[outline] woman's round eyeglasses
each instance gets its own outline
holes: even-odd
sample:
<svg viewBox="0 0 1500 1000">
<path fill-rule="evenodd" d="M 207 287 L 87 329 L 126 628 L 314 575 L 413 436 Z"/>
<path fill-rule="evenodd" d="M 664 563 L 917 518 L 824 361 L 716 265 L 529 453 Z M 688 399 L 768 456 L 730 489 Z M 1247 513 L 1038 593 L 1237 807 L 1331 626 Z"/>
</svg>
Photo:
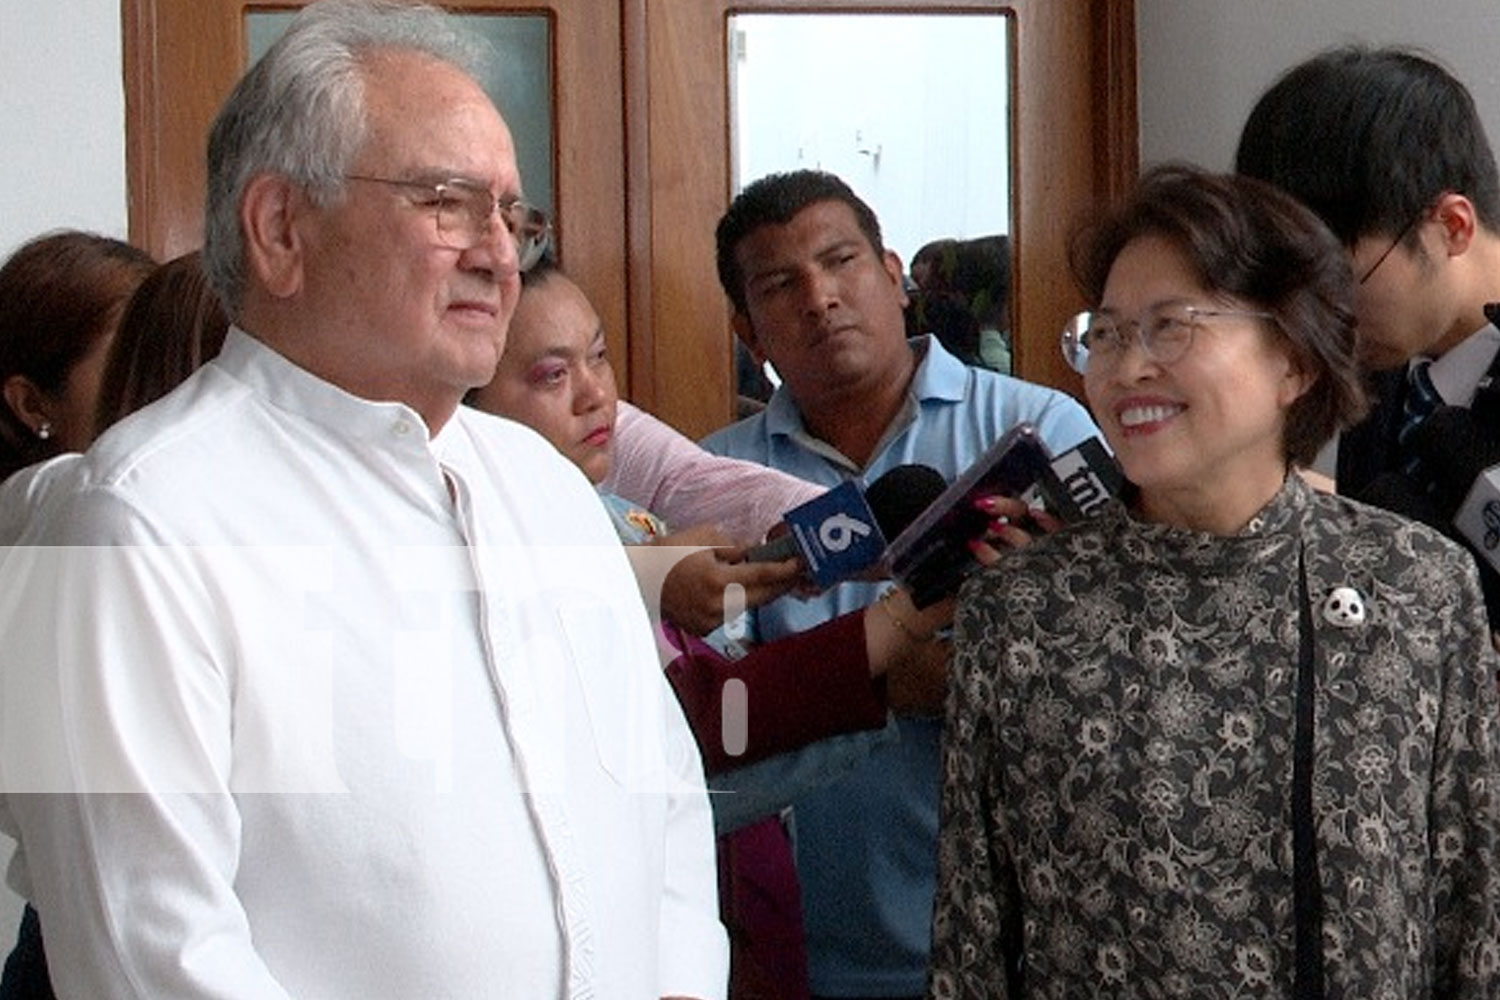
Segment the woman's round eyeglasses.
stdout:
<svg viewBox="0 0 1500 1000">
<path fill-rule="evenodd" d="M 1180 303 L 1170 303 L 1146 309 L 1135 321 L 1123 320 L 1109 312 L 1083 312 L 1074 316 L 1064 328 L 1061 338 L 1062 353 L 1071 367 L 1081 374 L 1113 367 L 1132 341 L 1138 343 L 1145 357 L 1159 364 L 1168 365 L 1178 360 L 1187 352 L 1199 327 L 1208 319 L 1220 317 L 1250 318 L 1277 321 L 1272 313 L 1258 311 L 1199 307 Z"/>
</svg>

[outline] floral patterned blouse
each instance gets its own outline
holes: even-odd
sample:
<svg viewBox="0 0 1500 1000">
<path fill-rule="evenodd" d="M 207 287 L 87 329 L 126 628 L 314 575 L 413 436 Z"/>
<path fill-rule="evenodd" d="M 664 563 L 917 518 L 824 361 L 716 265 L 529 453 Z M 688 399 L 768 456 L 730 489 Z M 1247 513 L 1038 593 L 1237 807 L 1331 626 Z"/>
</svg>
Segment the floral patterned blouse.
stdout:
<svg viewBox="0 0 1500 1000">
<path fill-rule="evenodd" d="M 1326 996 L 1331 999 L 1500 998 L 1500 839 L 1497 835 L 1497 665 L 1471 558 L 1436 532 L 1378 510 L 1312 490 L 1296 475 L 1242 533 L 1229 539 L 1136 521 L 1118 504 L 1094 520 L 1014 552 L 970 580 L 962 592 L 945 738 L 943 807 L 931 990 L 934 998 L 1254 998 L 1291 996 L 1294 962 L 1291 805 L 1294 709 L 1305 567 L 1315 672 L 1313 806 L 1322 901 Z"/>
</svg>

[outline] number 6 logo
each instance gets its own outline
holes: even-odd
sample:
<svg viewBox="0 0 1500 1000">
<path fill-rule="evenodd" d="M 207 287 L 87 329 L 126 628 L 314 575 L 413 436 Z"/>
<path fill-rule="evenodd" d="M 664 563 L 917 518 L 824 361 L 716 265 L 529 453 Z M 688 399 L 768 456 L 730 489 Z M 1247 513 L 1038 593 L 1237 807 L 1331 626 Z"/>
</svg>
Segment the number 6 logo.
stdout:
<svg viewBox="0 0 1500 1000">
<path fill-rule="evenodd" d="M 845 513 L 839 513 L 824 520 L 819 527 L 819 539 L 824 548 L 830 552 L 843 552 L 859 539 L 871 534 L 872 529 L 870 525 Z"/>
</svg>

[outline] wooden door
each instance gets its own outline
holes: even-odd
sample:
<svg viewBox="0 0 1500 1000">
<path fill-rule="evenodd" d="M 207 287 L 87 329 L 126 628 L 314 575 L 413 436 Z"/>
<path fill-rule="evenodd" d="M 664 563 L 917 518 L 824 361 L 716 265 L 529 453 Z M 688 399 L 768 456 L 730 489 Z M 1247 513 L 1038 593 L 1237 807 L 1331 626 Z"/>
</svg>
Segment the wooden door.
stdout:
<svg viewBox="0 0 1500 1000">
<path fill-rule="evenodd" d="M 131 240 L 163 259 L 202 245 L 206 135 L 219 106 L 247 65 L 247 15 L 258 12 L 275 13 L 304 5 L 302 0 L 123 0 L 129 224 Z M 630 385 L 628 336 L 626 324 L 625 166 L 619 8 L 602 0 L 447 0 L 445 6 L 459 13 L 545 13 L 550 23 L 554 141 L 552 147 L 556 223 L 562 263 L 595 303 L 606 330 L 623 386 Z M 585 86 L 559 86 L 564 81 L 587 80 Z"/>
<path fill-rule="evenodd" d="M 720 426 L 730 418 L 732 354 L 727 305 L 715 277 L 713 227 L 730 197 L 727 18 L 731 12 L 792 11 L 997 11 L 1012 17 L 1012 105 L 1015 370 L 1024 378 L 1078 393 L 1082 384 L 1061 358 L 1057 340 L 1063 323 L 1080 305 L 1066 266 L 1066 242 L 1074 220 L 1097 202 L 1114 197 L 1133 183 L 1138 167 L 1135 73 L 1134 3 L 1126 0 L 825 0 L 626 0 L 626 28 L 631 258 L 632 389 L 644 404 L 693 433 Z M 901 72 L 901 66 L 871 65 L 870 73 Z M 860 82 L 850 80 L 851 99 Z"/>
<path fill-rule="evenodd" d="M 1137 168 L 1134 0 L 632 0 L 449 0 L 445 6 L 461 12 L 546 12 L 552 23 L 556 199 L 563 263 L 590 296 L 604 321 L 624 394 L 695 437 L 731 420 L 734 401 L 732 334 L 714 266 L 713 227 L 730 198 L 727 16 L 738 11 L 1001 11 L 1012 16 L 1012 105 L 1015 368 L 1023 377 L 1077 393 L 1080 382 L 1061 360 L 1056 334 L 1079 302 L 1066 268 L 1066 239 L 1078 214 L 1130 185 Z M 124 0 L 128 167 L 131 238 L 162 257 L 196 246 L 200 242 L 206 128 L 246 62 L 245 14 L 298 7 L 297 0 Z M 872 66 L 870 72 L 900 72 L 900 66 Z"/>
</svg>

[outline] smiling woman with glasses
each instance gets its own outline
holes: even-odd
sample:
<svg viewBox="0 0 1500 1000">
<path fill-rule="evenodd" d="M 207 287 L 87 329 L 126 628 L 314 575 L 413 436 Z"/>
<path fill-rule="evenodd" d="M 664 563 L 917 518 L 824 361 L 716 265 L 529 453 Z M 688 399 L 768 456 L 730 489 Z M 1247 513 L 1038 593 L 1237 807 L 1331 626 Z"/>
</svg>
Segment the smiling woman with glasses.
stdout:
<svg viewBox="0 0 1500 1000">
<path fill-rule="evenodd" d="M 1472 958 L 1500 954 L 1500 750 L 1494 735 L 1497 662 L 1471 557 L 1434 530 L 1311 488 L 1295 471 L 1362 411 L 1349 254 L 1308 210 L 1258 181 L 1170 166 L 1149 173 L 1128 201 L 1078 237 L 1074 269 L 1091 309 L 1064 332 L 1063 349 L 1083 377 L 1093 414 L 1131 482 L 1123 497 L 1094 518 L 1003 553 L 961 591 L 947 712 L 932 994 L 945 998 L 1151 995 L 1441 998 L 1500 996 L 1500 964 Z"/>
<path fill-rule="evenodd" d="M 1096 419 L 1139 487 L 1148 488 L 1154 462 L 1174 462 L 1189 484 L 1220 458 L 1239 472 L 1224 481 L 1242 484 L 1253 467 L 1264 484 L 1230 509 L 1215 501 L 1211 510 L 1239 509 L 1246 518 L 1278 488 L 1288 466 L 1309 466 L 1326 440 L 1364 413 L 1365 402 L 1355 353 L 1349 256 L 1319 221 L 1258 182 L 1210 176 L 1185 167 L 1164 167 L 1147 176 L 1138 199 L 1077 236 L 1072 249 L 1075 274 L 1093 309 L 1073 317 L 1060 336 L 1065 359 L 1082 375 Z M 1144 395 L 1170 405 L 1177 415 L 1158 426 L 1122 425 L 1110 401 Z M 1282 375 L 1281 383 L 1262 386 L 1269 410 L 1263 419 L 1276 433 L 1257 435 L 1258 451 L 1247 452 L 1238 423 L 1254 401 L 1257 373 Z M 1240 361 L 1267 360 L 1269 368 L 1245 363 L 1222 371 L 1211 366 L 1224 352 L 1250 347 L 1263 348 Z M 1209 405 L 1223 392 L 1223 406 Z"/>
</svg>

